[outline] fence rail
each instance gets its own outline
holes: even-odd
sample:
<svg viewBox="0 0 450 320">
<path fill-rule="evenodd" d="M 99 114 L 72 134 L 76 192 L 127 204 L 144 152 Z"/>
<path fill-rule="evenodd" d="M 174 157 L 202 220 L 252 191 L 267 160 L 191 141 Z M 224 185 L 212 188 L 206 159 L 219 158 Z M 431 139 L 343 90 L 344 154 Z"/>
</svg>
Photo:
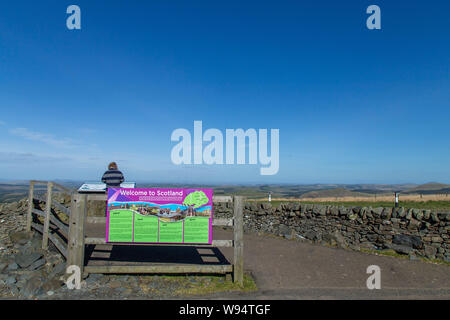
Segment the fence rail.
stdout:
<svg viewBox="0 0 450 320">
<path fill-rule="evenodd" d="M 60 185 L 53 182 L 32 180 L 30 181 L 27 216 L 27 223 L 26 227 L 28 231 L 34 229 L 43 234 L 42 243 L 42 249 L 47 249 L 49 240 L 53 243 L 63 256 L 67 258 L 67 242 L 69 230 L 69 226 L 65 224 L 56 217 L 53 212 L 52 207 L 58 209 L 67 215 L 70 215 L 70 210 L 61 204 L 53 200 L 53 190 L 58 189 L 67 194 L 70 190 Z M 46 185 L 46 197 L 35 194 L 35 185 Z M 34 207 L 34 200 L 37 200 L 45 204 L 45 212 Z M 43 218 L 43 224 L 37 219 L 33 223 L 33 215 Z"/>
</svg>

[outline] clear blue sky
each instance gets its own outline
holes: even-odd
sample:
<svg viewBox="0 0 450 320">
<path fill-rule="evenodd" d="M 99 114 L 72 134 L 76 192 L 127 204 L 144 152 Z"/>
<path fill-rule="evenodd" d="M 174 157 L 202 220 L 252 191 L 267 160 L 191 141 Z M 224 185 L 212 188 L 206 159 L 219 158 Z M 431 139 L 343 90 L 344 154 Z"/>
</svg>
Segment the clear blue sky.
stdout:
<svg viewBox="0 0 450 320">
<path fill-rule="evenodd" d="M 168 182 L 231 183 L 392 183 L 437 181 L 450 183 L 450 1 L 331 1 L 117 1 L 81 0 L 27 1 L 1 1 L 0 9 L 0 179 L 64 179 L 97 180 L 110 160 L 116 160 L 128 180 Z M 178 128 L 193 130 L 193 120 L 202 120 L 204 128 L 230 129 L 241 128 L 280 128 L 280 170 L 276 176 L 260 176 L 259 165 L 209 166 L 175 166 L 170 159 L 172 131 Z M 66 28 L 66 8 L 72 4 L 80 5 L 82 13 L 82 30 L 72 32 Z M 366 8 L 372 4 L 380 5 L 382 30 L 366 29 Z"/>
</svg>

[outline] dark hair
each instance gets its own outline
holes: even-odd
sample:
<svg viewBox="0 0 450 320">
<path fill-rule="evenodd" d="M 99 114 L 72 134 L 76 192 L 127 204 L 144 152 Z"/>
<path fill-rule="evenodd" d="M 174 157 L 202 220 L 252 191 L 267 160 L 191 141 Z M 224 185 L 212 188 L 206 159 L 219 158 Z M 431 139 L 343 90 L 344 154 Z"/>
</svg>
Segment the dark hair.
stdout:
<svg viewBox="0 0 450 320">
<path fill-rule="evenodd" d="M 118 170 L 118 167 L 116 163 L 115 162 L 111 162 L 110 164 L 109 162 L 108 169 L 111 170 Z"/>
</svg>

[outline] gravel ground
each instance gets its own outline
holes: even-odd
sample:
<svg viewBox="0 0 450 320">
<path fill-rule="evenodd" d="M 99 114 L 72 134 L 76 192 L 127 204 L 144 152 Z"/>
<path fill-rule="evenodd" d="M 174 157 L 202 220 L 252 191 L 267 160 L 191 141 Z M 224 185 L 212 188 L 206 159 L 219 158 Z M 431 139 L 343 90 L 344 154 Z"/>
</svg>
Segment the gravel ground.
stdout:
<svg viewBox="0 0 450 320">
<path fill-rule="evenodd" d="M 444 299 L 450 299 L 450 267 L 421 261 L 382 256 L 349 250 L 326 247 L 293 239 L 289 240 L 272 236 L 250 233 L 244 235 L 244 252 L 245 270 L 253 275 L 259 291 L 243 292 L 230 286 L 224 277 L 206 277 L 190 276 L 180 277 L 137 275 L 91 275 L 83 281 L 81 290 L 69 290 L 64 284 L 62 276 L 65 270 L 65 261 L 52 245 L 45 251 L 41 249 L 41 236 L 37 233 L 24 233 L 26 201 L 0 205 L 0 299 L 181 299 L 185 298 L 240 299 Z M 366 270 L 369 265 L 378 265 L 381 269 L 381 290 L 368 290 L 366 286 L 367 274 Z M 229 230 L 214 229 L 215 239 L 231 239 L 233 234 Z M 231 248 L 224 248 L 220 251 L 228 261 L 232 261 L 233 253 Z"/>
</svg>

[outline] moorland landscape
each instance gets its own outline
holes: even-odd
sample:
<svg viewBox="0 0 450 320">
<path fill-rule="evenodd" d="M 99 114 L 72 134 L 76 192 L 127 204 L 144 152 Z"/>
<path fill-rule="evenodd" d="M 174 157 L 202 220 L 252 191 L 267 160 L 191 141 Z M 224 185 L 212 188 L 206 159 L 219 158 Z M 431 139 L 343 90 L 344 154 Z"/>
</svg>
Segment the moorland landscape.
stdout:
<svg viewBox="0 0 450 320">
<path fill-rule="evenodd" d="M 406 208 L 431 209 L 450 211 L 450 185 L 436 182 L 421 184 L 408 183 L 404 184 L 284 184 L 236 185 L 218 185 L 176 184 L 141 182 L 135 186 L 139 188 L 212 188 L 215 195 L 244 195 L 248 200 L 260 202 L 268 201 L 268 194 L 271 194 L 272 206 L 284 202 L 320 203 L 325 204 L 343 203 L 349 206 L 358 205 L 363 206 L 381 207 L 392 206 L 394 199 L 394 192 L 399 192 L 399 204 Z M 27 196 L 29 186 L 28 181 L 19 180 L 17 181 L 0 181 L 0 202 L 14 202 Z M 75 190 L 81 186 L 82 181 L 62 180 L 57 182 L 69 188 Z M 36 191 L 46 192 L 44 186 Z"/>
</svg>

